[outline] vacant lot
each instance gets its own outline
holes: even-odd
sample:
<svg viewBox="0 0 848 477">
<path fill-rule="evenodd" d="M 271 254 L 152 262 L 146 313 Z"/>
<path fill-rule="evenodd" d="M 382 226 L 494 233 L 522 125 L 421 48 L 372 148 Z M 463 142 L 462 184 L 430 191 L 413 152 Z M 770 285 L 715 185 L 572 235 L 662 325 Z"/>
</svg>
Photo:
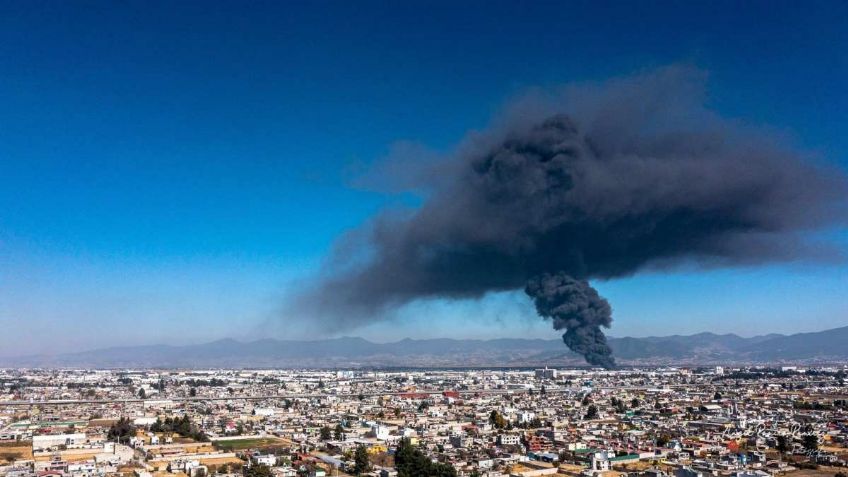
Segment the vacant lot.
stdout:
<svg viewBox="0 0 848 477">
<path fill-rule="evenodd" d="M 265 438 L 245 439 L 218 441 L 213 444 L 219 449 L 226 451 L 235 451 L 249 449 L 258 449 L 285 445 L 287 441 L 275 438 L 269 437 Z"/>
<path fill-rule="evenodd" d="M 5 442 L 0 444 L 0 464 L 10 463 L 19 460 L 27 460 L 32 459 L 31 444 L 27 445 L 19 442 Z"/>
<path fill-rule="evenodd" d="M 844 473 L 848 473 L 848 468 L 842 467 L 819 466 L 819 469 L 803 469 L 783 474 L 788 477 L 834 477 L 835 474 L 840 472 Z"/>
</svg>

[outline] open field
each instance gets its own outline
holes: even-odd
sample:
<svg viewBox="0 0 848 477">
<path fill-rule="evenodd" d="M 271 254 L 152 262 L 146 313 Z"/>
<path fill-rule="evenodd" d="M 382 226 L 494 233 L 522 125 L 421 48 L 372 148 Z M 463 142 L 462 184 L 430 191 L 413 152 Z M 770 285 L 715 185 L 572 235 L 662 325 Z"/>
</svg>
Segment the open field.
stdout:
<svg viewBox="0 0 848 477">
<path fill-rule="evenodd" d="M 0 463 L 14 462 L 20 460 L 27 460 L 32 459 L 32 450 L 30 445 L 21 445 L 17 442 L 11 442 L 9 443 L 0 443 Z"/>
<path fill-rule="evenodd" d="M 268 437 L 263 438 L 230 440 L 218 441 L 214 443 L 215 447 L 224 451 L 234 451 L 257 448 L 258 449 L 285 445 L 288 441 L 276 438 Z"/>
</svg>

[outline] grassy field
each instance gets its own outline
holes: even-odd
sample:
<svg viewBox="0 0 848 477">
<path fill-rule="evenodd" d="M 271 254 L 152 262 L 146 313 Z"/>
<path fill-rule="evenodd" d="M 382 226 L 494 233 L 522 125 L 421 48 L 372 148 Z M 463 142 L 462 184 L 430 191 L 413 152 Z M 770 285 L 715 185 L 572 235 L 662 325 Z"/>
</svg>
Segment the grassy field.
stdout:
<svg viewBox="0 0 848 477">
<path fill-rule="evenodd" d="M 215 447 L 224 451 L 235 451 L 249 449 L 258 449 L 285 445 L 287 442 L 280 439 L 267 437 L 269 438 L 240 439 L 238 440 L 232 440 L 218 441 L 214 443 Z"/>
</svg>

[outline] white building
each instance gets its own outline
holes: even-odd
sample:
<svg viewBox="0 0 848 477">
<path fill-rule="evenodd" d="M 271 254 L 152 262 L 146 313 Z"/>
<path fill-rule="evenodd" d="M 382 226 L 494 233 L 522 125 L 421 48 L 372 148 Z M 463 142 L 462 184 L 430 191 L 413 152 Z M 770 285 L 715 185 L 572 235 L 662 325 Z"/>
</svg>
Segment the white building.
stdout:
<svg viewBox="0 0 848 477">
<path fill-rule="evenodd" d="M 607 451 L 603 451 L 597 452 L 592 455 L 591 466 L 592 471 L 610 471 L 610 459 L 614 458 L 616 455 L 614 451 L 609 450 Z"/>
<path fill-rule="evenodd" d="M 271 454 L 266 455 L 260 455 L 253 458 L 257 464 L 266 465 L 272 467 L 276 465 L 277 461 L 276 455 Z"/>
<path fill-rule="evenodd" d="M 40 435 L 36 436 L 33 436 L 32 443 L 33 451 L 49 450 L 52 448 L 62 445 L 69 447 L 78 446 L 86 443 L 87 439 L 85 433 L 76 433 L 72 434 Z"/>
<path fill-rule="evenodd" d="M 370 433 L 377 439 L 380 440 L 387 440 L 390 434 L 389 427 L 377 424 L 373 424 L 371 427 Z"/>
</svg>

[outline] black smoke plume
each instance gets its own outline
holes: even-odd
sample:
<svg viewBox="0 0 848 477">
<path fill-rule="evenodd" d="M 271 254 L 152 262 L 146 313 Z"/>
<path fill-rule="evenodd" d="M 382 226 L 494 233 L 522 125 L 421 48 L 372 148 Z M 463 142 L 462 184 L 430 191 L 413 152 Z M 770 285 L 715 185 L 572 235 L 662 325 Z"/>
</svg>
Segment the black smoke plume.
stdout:
<svg viewBox="0 0 848 477">
<path fill-rule="evenodd" d="M 586 361 L 590 364 L 611 368 L 615 365 L 611 350 L 600 327 L 609 327 L 612 320 L 612 309 L 608 302 L 603 298 L 584 280 L 577 280 L 562 273 L 554 274 L 547 274 L 531 279 L 524 290 L 532 298 L 539 315 L 551 319 L 555 330 L 567 329 L 562 339 L 569 348 L 585 357 Z"/>
<path fill-rule="evenodd" d="M 815 165 L 779 138 L 720 118 L 703 107 L 704 74 L 694 69 L 674 67 L 598 85 L 571 88 L 561 96 L 516 110 L 493 131 L 473 136 L 428 174 L 421 206 L 405 212 L 383 213 L 342 242 L 325 277 L 298 300 L 297 312 L 321 319 L 333 329 L 348 328 L 384 317 L 390 309 L 421 298 L 478 298 L 490 292 L 526 288 L 542 316 L 551 318 L 556 329 L 565 328 L 564 342 L 594 364 L 610 366 L 614 363 L 601 328 L 611 325 L 609 305 L 588 285 L 587 280 L 620 278 L 644 269 L 683 265 L 726 266 L 792 260 L 827 254 L 804 240 L 805 233 L 843 221 L 845 186 L 842 173 Z"/>
</svg>

